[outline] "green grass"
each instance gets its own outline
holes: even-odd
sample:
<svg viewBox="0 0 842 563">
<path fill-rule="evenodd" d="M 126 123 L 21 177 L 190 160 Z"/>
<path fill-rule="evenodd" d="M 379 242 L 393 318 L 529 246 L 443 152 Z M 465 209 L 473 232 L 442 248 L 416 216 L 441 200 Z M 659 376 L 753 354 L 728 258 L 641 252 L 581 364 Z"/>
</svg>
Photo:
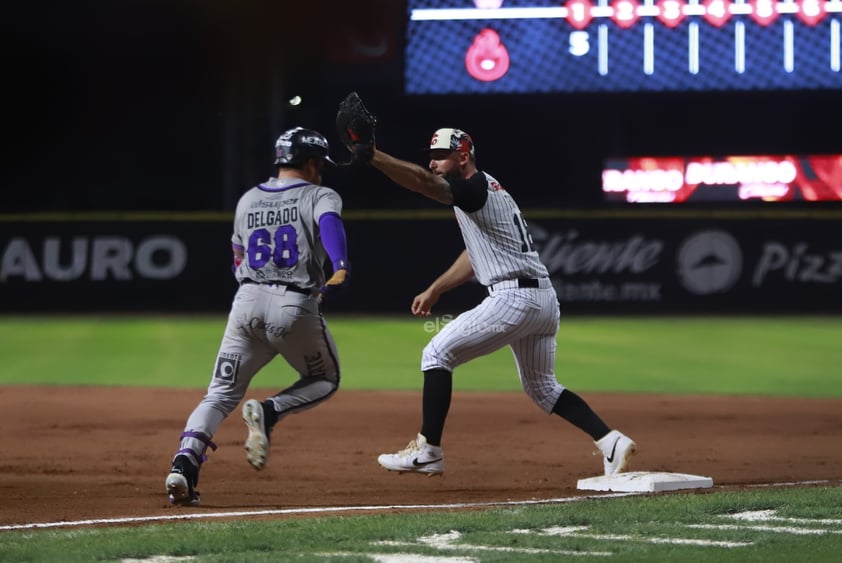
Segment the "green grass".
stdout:
<svg viewBox="0 0 842 563">
<path fill-rule="evenodd" d="M 424 513 L 393 510 L 374 515 L 338 515 L 313 518 L 176 521 L 144 525 L 87 525 L 46 529 L 0 530 L 0 561 L 120 561 L 159 557 L 158 561 L 249 562 L 291 560 L 303 562 L 444 561 L 516 562 L 583 561 L 639 562 L 743 562 L 838 561 L 842 548 L 842 487 L 829 483 L 824 487 L 761 488 L 740 492 L 720 490 L 584 500 L 567 503 L 510 506 L 467 511 L 442 509 Z M 560 381 L 580 391 L 740 394 L 842 398 L 842 317 L 708 317 L 620 318 L 564 317 L 558 336 L 557 372 Z M 196 317 L 0 317 L 0 385 L 30 384 L 206 387 L 225 323 L 225 315 Z M 344 389 L 420 389 L 420 352 L 442 322 L 431 319 L 328 316 L 341 353 Z M 455 382 L 456 390 L 520 390 L 511 354 L 505 349 L 458 368 Z M 295 377 L 282 361 L 276 361 L 257 376 L 254 385 Z M 774 520 L 750 523 L 727 515 L 771 509 Z M 202 515 L 207 511 L 180 511 L 183 515 Z"/>
<path fill-rule="evenodd" d="M 556 370 L 559 381 L 578 391 L 695 394 L 744 394 L 817 397 L 842 397 L 842 317 L 563 317 L 558 339 Z M 0 355 L 5 359 L 0 384 L 163 386 L 204 388 L 208 383 L 225 323 L 225 315 L 189 317 L 90 316 L 68 317 L 0 317 Z M 343 389 L 420 389 L 420 358 L 422 349 L 442 323 L 436 318 L 327 316 L 338 346 L 343 367 Z M 520 389 L 511 352 L 506 348 L 457 368 L 455 390 L 515 391 Z M 280 378 L 291 381 L 295 378 L 283 361 L 277 360 L 257 376 L 253 385 L 275 386 Z"/>
<path fill-rule="evenodd" d="M 597 499 L 538 505 L 501 507 L 479 511 L 455 511 L 263 520 L 240 519 L 221 522 L 178 522 L 126 528 L 101 527 L 34 531 L 0 531 L 0 558 L 5 561 L 115 561 L 166 556 L 189 557 L 191 561 L 318 561 L 322 562 L 383 561 L 389 555 L 415 556 L 417 561 L 448 557 L 484 562 L 514 561 L 532 563 L 564 560 L 626 562 L 747 562 L 838 561 L 842 548 L 842 487 L 808 487 L 723 493 L 680 493 Z M 734 517 L 749 511 L 767 511 L 766 520 L 753 522 Z"/>
</svg>

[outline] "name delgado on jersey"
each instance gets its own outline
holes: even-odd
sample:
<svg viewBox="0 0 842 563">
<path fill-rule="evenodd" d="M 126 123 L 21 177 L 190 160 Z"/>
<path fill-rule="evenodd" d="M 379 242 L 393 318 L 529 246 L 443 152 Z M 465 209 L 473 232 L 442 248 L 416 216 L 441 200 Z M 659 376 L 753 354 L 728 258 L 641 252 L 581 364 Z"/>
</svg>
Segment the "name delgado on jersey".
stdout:
<svg viewBox="0 0 842 563">
<path fill-rule="evenodd" d="M 299 215 L 298 206 L 269 210 L 255 211 L 247 213 L 247 228 L 251 229 L 256 228 L 273 226 L 287 224 L 298 221 Z"/>
</svg>

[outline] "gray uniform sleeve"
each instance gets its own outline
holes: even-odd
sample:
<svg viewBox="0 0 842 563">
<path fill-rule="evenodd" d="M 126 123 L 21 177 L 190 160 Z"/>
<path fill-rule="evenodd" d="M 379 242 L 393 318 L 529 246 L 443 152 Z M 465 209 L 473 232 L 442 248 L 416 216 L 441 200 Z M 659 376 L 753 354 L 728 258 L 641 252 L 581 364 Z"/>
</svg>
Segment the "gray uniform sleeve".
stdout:
<svg viewBox="0 0 842 563">
<path fill-rule="evenodd" d="M 337 192 L 330 188 L 320 186 L 315 197 L 314 212 L 314 217 L 317 223 L 322 214 L 332 212 L 341 216 L 343 204 L 341 197 Z"/>
</svg>

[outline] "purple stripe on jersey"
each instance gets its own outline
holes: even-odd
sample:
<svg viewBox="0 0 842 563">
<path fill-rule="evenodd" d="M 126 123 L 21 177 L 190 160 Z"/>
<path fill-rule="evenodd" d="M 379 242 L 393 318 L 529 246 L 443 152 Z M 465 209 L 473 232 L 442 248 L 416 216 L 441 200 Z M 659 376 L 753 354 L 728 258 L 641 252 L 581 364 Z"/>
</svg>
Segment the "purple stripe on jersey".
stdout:
<svg viewBox="0 0 842 563">
<path fill-rule="evenodd" d="M 319 219 L 319 225 L 321 232 L 321 236 L 324 247 L 332 262 L 334 271 L 348 268 L 346 235 L 343 222 L 338 214 L 334 212 L 326 212 L 321 215 Z"/>
<path fill-rule="evenodd" d="M 279 192 L 284 191 L 289 189 L 309 185 L 311 184 L 308 182 L 302 182 L 280 187 L 270 188 L 263 184 L 257 186 L 260 190 L 268 192 Z"/>
<path fill-rule="evenodd" d="M 234 243 L 232 243 L 232 249 L 235 250 L 242 252 L 244 252 L 245 248 L 244 246 Z"/>
</svg>

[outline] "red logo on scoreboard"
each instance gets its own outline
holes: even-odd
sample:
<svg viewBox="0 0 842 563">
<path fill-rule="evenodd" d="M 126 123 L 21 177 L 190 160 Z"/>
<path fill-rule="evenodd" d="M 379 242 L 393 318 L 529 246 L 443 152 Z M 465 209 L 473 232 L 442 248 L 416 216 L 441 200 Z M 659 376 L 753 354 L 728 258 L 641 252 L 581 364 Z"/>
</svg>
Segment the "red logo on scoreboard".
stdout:
<svg viewBox="0 0 842 563">
<path fill-rule="evenodd" d="M 614 0 L 611 5 L 614 11 L 612 18 L 614 21 L 620 28 L 625 29 L 632 27 L 639 19 L 638 9 L 639 5 L 636 0 Z"/>
<path fill-rule="evenodd" d="M 731 17 L 730 7 L 731 3 L 730 0 L 708 0 L 704 1 L 705 11 L 704 17 L 708 22 L 716 27 L 722 27 Z"/>
<path fill-rule="evenodd" d="M 485 28 L 475 37 L 473 42 L 466 52 L 465 65 L 468 72 L 475 79 L 488 82 L 497 80 L 504 76 L 509 69 L 510 61 L 509 54 L 498 33 L 490 28 Z"/>
<path fill-rule="evenodd" d="M 778 13 L 776 9 L 776 4 L 775 0 L 751 0 L 752 10 L 751 16 L 756 22 L 762 26 L 767 26 L 773 22 L 778 17 Z"/>
<path fill-rule="evenodd" d="M 568 10 L 567 19 L 568 23 L 575 29 L 580 30 L 584 29 L 593 19 L 592 12 L 592 3 L 588 0 L 570 0 L 566 6 Z"/>
<path fill-rule="evenodd" d="M 658 3 L 659 11 L 657 18 L 665 25 L 670 28 L 674 28 L 679 25 L 685 16 L 684 12 L 685 2 L 682 0 L 660 0 Z"/>
</svg>

